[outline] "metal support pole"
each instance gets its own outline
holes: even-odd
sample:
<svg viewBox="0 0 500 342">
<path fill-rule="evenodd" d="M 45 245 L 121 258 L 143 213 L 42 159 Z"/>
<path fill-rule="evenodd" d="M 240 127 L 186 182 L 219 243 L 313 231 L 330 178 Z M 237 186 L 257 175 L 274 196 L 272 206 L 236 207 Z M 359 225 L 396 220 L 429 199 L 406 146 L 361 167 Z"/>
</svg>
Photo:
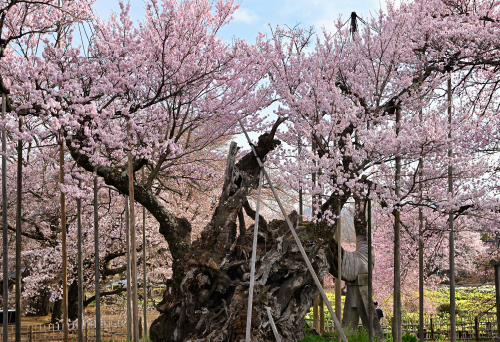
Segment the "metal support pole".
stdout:
<svg viewBox="0 0 500 342">
<path fill-rule="evenodd" d="M 7 210 L 7 184 L 6 180 L 7 178 L 6 133 L 5 123 L 2 129 L 2 217 L 3 239 L 3 279 L 4 277 L 3 286 L 3 342 L 8 342 L 8 320 L 6 319 L 8 312 L 8 281 L 5 280 L 8 278 L 8 233 Z M 2 120 L 5 121 L 6 103 L 6 94 L 2 93 Z"/>
<path fill-rule="evenodd" d="M 368 245 L 368 304 L 367 302 L 368 310 L 369 332 L 369 342 L 373 342 L 374 337 L 373 328 L 373 311 L 374 307 L 373 302 L 373 283 L 372 285 L 373 277 L 373 266 L 372 243 L 372 204 L 371 199 L 368 199 L 368 226 L 367 233 L 368 237 L 367 241 Z"/>
<path fill-rule="evenodd" d="M 147 338 L 148 336 L 147 312 L 147 287 L 146 264 L 146 209 L 143 205 L 143 263 L 143 305 L 144 327 L 144 337 Z M 144 184 L 146 180 L 145 177 L 144 168 L 142 168 L 142 175 Z"/>
<path fill-rule="evenodd" d="M 270 307 L 265 307 L 268 315 L 269 321 L 273 331 L 275 337 L 277 342 L 281 342 L 281 340 L 277 330 L 273 319 L 271 314 Z"/>
<path fill-rule="evenodd" d="M 253 145 L 251 145 L 251 141 L 246 130 L 242 124 L 241 120 L 238 120 L 241 127 L 252 149 L 252 151 L 267 181 L 285 219 L 288 225 L 296 243 L 306 264 L 309 271 L 316 285 L 320 291 L 322 297 L 327 306 L 341 337 L 344 342 L 348 342 L 340 324 L 326 295 L 314 270 L 305 251 L 297 234 L 283 206 L 279 197 L 276 192 L 272 182 L 268 174 L 263 166 L 262 162 L 258 156 Z"/>
<path fill-rule="evenodd" d="M 96 342 L 101 342 L 101 326 L 100 303 L 100 287 L 99 246 L 99 223 L 98 200 L 98 189 L 97 168 L 98 167 L 94 166 L 94 173 L 95 171 L 94 180 L 94 242 L 95 270 L 95 284 L 96 320 L 96 335 L 95 333 Z"/>
<path fill-rule="evenodd" d="M 249 288 L 248 307 L 247 311 L 246 334 L 246 342 L 251 342 L 251 327 L 252 311 L 253 297 L 253 293 L 255 278 L 255 268 L 257 247 L 258 233 L 259 214 L 260 208 L 260 202 L 262 185 L 263 175 L 262 171 L 260 171 L 259 178 L 259 184 L 257 200 L 256 207 L 255 219 L 253 240 L 252 253 L 251 264 L 250 283 Z"/>
<path fill-rule="evenodd" d="M 21 233 L 21 222 L 22 200 L 22 168 L 23 164 L 22 147 L 22 140 L 19 138 L 18 145 L 18 154 L 17 177 L 17 197 L 16 220 L 16 283 L 15 287 L 16 293 L 15 292 L 16 301 L 15 324 L 16 325 L 15 338 L 15 342 L 21 342 L 21 267 L 21 244 L 22 240 Z M 22 132 L 23 119 L 19 118 L 19 131 Z"/>
<path fill-rule="evenodd" d="M 137 272 L 136 249 L 136 234 L 135 219 L 134 196 L 134 178 L 132 156 L 131 150 L 129 148 L 128 155 L 128 163 L 129 171 L 128 169 L 129 187 L 130 215 L 130 232 L 131 270 L 131 277 L 132 305 L 133 342 L 139 342 L 138 319 L 138 309 L 137 286 Z M 130 122 L 128 125 L 128 134 L 130 140 Z"/>
<path fill-rule="evenodd" d="M 81 198 L 77 198 L 77 233 L 78 265 L 78 342 L 83 342 L 83 271 L 82 248 L 82 217 Z M 79 187 L 81 187 L 81 180 L 79 183 Z"/>
</svg>

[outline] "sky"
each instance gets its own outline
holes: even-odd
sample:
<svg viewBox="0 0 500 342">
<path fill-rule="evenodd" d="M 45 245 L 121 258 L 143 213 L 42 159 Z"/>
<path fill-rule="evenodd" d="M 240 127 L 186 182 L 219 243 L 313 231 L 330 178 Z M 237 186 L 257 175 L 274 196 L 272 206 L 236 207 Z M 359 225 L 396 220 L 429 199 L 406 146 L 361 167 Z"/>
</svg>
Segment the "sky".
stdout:
<svg viewBox="0 0 500 342">
<path fill-rule="evenodd" d="M 335 32 L 335 22 L 341 15 L 344 22 L 354 10 L 361 17 L 366 19 L 370 17 L 370 13 L 376 12 L 385 4 L 385 0 L 337 0 L 239 0 L 240 8 L 235 12 L 233 22 L 220 32 L 224 39 L 229 41 L 233 38 L 245 39 L 249 43 L 254 42 L 259 32 L 270 33 L 269 24 L 273 29 L 276 25 L 293 27 L 298 24 L 305 29 L 314 26 L 317 32 L 321 32 L 322 26 L 331 32 Z M 100 17 L 107 18 L 112 11 L 119 12 L 118 0 L 97 0 L 94 7 Z M 130 12 L 134 21 L 138 21 L 144 16 L 144 0 L 130 0 L 131 10 Z"/>
</svg>

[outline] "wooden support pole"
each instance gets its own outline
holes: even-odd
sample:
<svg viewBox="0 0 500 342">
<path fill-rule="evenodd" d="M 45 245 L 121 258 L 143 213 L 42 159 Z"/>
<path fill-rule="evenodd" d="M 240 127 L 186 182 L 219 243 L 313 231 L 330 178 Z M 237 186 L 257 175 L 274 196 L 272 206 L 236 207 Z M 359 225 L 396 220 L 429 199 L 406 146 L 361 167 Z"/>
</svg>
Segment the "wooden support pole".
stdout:
<svg viewBox="0 0 500 342">
<path fill-rule="evenodd" d="M 68 342 L 68 299 L 67 276 L 67 244 L 66 240 L 67 236 L 66 227 L 66 216 L 65 193 L 61 190 L 61 224 L 62 240 L 61 244 L 62 252 L 62 263 L 63 297 L 62 310 L 63 308 L 63 342 Z M 61 130 L 60 153 L 60 181 L 61 185 L 64 185 L 64 145 L 65 141 L 64 134 L 64 130 Z M 58 24 L 56 44 L 59 50 L 61 47 L 61 41 L 62 29 L 61 25 Z M 62 0 L 58 0 L 58 7 L 62 8 Z M 59 90 L 62 94 L 62 83 L 59 81 Z"/>
<path fill-rule="evenodd" d="M 335 234 L 335 238 L 337 242 L 337 268 L 338 272 L 337 276 L 335 280 L 335 313 L 340 322 L 342 320 L 341 297 L 341 289 L 342 285 L 341 274 L 342 274 L 341 269 L 341 209 L 340 196 L 337 204 L 336 213 L 337 217 Z M 340 342 L 340 335 L 339 340 Z"/>
<path fill-rule="evenodd" d="M 318 316 L 319 309 L 318 311 L 319 294 L 318 297 L 316 297 L 313 303 L 313 325 L 314 329 L 319 330 L 319 314 Z"/>
<path fill-rule="evenodd" d="M 479 316 L 475 316 L 475 340 L 478 342 L 479 342 Z"/>
<path fill-rule="evenodd" d="M 433 317 L 431 317 L 430 320 L 430 324 L 431 336 L 431 340 L 434 340 L 435 339 L 434 330 Z"/>
<path fill-rule="evenodd" d="M 18 145 L 17 185 L 16 231 L 16 276 L 15 295 L 16 299 L 15 326 L 16 326 L 15 333 L 15 342 L 21 342 L 21 285 L 22 287 L 21 278 L 21 250 L 22 246 L 21 227 L 22 195 L 22 168 L 23 164 L 22 147 L 22 140 L 19 138 Z M 22 132 L 23 119 L 19 118 L 19 131 Z"/>
<path fill-rule="evenodd" d="M 127 293 L 127 311 L 126 309 L 127 317 L 127 321 L 126 325 L 127 329 L 127 341 L 132 341 L 132 305 L 131 301 L 132 297 L 131 292 L 131 269 L 130 264 L 131 266 L 130 251 L 130 230 L 129 207 L 128 196 L 125 196 L 125 210 L 126 230 L 125 234 L 126 238 L 126 256 L 127 260 L 126 271 Z"/>
<path fill-rule="evenodd" d="M 95 268 L 95 299 L 96 305 L 95 310 L 96 318 L 96 332 L 95 334 L 96 342 L 101 342 L 101 326 L 100 303 L 100 287 L 99 246 L 99 223 L 98 200 L 98 185 L 97 172 L 97 168 L 95 165 L 94 170 L 95 175 L 94 176 L 94 246 Z"/>
<path fill-rule="evenodd" d="M 62 250 L 62 269 L 63 291 L 63 301 L 62 305 L 63 309 L 63 341 L 68 342 L 68 297 L 67 274 L 67 246 L 66 215 L 65 194 L 62 190 L 60 193 L 61 209 L 61 224 L 62 240 L 61 244 Z M 64 185 L 64 133 L 61 134 L 60 151 L 60 181 L 61 185 Z"/>
<path fill-rule="evenodd" d="M 142 227 L 143 225 L 143 305 L 144 327 L 144 337 L 148 337 L 147 309 L 148 305 L 147 296 L 147 277 L 146 260 L 147 254 L 146 250 L 147 245 L 146 240 L 146 209 L 143 205 L 143 222 Z M 142 177 L 145 185 L 146 182 L 144 167 L 142 169 Z"/>
<path fill-rule="evenodd" d="M 420 341 L 424 341 L 425 338 L 424 333 L 424 284 L 423 277 L 424 271 L 423 248 L 424 248 L 423 241 L 423 230 L 424 226 L 423 215 L 423 211 L 422 207 L 419 207 L 419 337 Z M 420 203 L 424 202 L 423 201 L 423 156 L 421 155 L 419 159 L 420 168 L 419 173 L 419 183 Z M 420 122 L 422 126 L 423 120 L 423 114 L 421 109 L 420 112 Z"/>
<path fill-rule="evenodd" d="M 499 271 L 500 265 L 500 259 L 492 259 L 491 261 L 490 259 L 490 264 L 494 266 L 495 283 L 496 305 L 497 330 L 497 336 L 500 337 L 500 269 Z"/>
<path fill-rule="evenodd" d="M 82 215 L 81 198 L 77 198 L 77 230 L 78 268 L 77 273 L 78 271 L 78 342 L 83 342 L 83 269 L 82 246 Z M 79 187 L 81 187 L 81 180 L 79 183 Z"/>
<path fill-rule="evenodd" d="M 6 129 L 4 124 L 2 131 L 2 218 L 3 236 L 3 270 L 4 280 L 8 274 L 8 233 L 7 210 L 7 168 Z M 8 281 L 4 281 L 3 282 L 3 342 L 8 342 L 8 322 L 6 313 L 8 309 L 8 299 L 9 295 L 8 290 Z M 2 92 L 2 120 L 5 121 L 6 103 L 6 94 Z"/>
<path fill-rule="evenodd" d="M 373 283 L 372 285 L 373 277 L 373 266 L 372 243 L 372 203 L 371 199 L 368 199 L 367 207 L 368 211 L 367 220 L 367 233 L 368 237 L 367 241 L 368 245 L 368 301 L 367 305 L 368 309 L 369 335 L 369 342 L 374 342 L 373 313 L 374 308 L 373 301 Z"/>
<path fill-rule="evenodd" d="M 395 213 L 394 236 L 394 285 L 393 302 L 394 300 L 393 309 L 394 320 L 393 327 L 393 338 L 394 342 L 402 342 L 401 317 L 401 273 L 400 250 L 400 214 L 399 207 L 397 207 Z M 396 200 L 399 201 L 400 197 L 401 160 L 400 150 L 398 146 L 395 159 L 396 166 L 395 175 L 395 190 Z M 400 131 L 401 110 L 399 107 L 396 111 L 396 136 L 398 136 Z"/>
<path fill-rule="evenodd" d="M 143 332 L 142 319 L 143 318 L 139 317 L 139 337 L 140 339 L 144 336 L 142 334 Z"/>
<path fill-rule="evenodd" d="M 450 282 L 450 320 L 451 338 L 451 342 L 456 342 L 456 338 L 455 293 L 455 272 L 454 249 L 454 217 L 453 210 L 450 209 L 449 216 L 449 266 L 450 272 L 449 276 Z M 448 151 L 448 190 L 450 201 L 453 197 L 453 170 L 451 162 L 452 154 L 451 142 L 452 134 L 452 108 L 451 85 L 451 72 L 448 79 L 448 120 L 449 128 L 448 137 L 450 141 L 450 145 Z"/>
<path fill-rule="evenodd" d="M 138 308 L 137 285 L 137 268 L 136 245 L 135 211 L 134 204 L 134 177 L 132 156 L 131 149 L 131 143 L 128 153 L 128 164 L 129 170 L 128 174 L 129 182 L 130 220 L 130 232 L 131 270 L 131 278 L 132 306 L 133 342 L 139 342 L 138 319 Z M 130 140 L 130 123 L 127 125 L 129 138 Z"/>
</svg>

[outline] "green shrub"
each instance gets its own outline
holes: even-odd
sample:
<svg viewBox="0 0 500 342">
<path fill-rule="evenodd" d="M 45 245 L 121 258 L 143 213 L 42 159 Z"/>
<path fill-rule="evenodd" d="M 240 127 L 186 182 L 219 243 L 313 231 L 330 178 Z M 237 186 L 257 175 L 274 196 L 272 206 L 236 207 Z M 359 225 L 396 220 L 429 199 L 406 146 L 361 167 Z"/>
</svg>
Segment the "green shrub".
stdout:
<svg viewBox="0 0 500 342">
<path fill-rule="evenodd" d="M 402 336 L 402 341 L 405 342 L 417 342 L 417 337 L 414 335 L 408 332 L 405 332 Z"/>
<path fill-rule="evenodd" d="M 450 303 L 442 303 L 437 307 L 437 311 L 441 313 L 450 313 Z M 460 314 L 461 311 L 459 307 L 456 307 L 455 310 L 456 314 Z"/>
</svg>

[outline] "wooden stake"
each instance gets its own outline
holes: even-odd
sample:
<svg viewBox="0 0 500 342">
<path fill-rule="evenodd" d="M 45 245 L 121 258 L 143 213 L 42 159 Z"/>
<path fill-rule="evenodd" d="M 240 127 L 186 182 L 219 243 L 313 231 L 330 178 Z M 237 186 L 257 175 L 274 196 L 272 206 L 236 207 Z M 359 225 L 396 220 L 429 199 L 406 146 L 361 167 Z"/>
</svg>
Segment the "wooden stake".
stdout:
<svg viewBox="0 0 500 342">
<path fill-rule="evenodd" d="M 134 198 L 134 177 L 132 155 L 131 151 L 129 148 L 128 157 L 128 161 L 129 171 L 128 175 L 129 181 L 129 190 L 130 212 L 130 241 L 131 243 L 130 247 L 131 253 L 131 276 L 132 284 L 131 288 L 132 292 L 132 298 L 133 302 L 132 306 L 133 332 L 133 338 L 134 342 L 139 342 L 138 319 L 138 309 L 137 286 L 136 243 L 135 239 L 136 235 L 135 221 Z M 127 126 L 128 130 L 129 140 L 130 138 L 130 122 Z"/>
<path fill-rule="evenodd" d="M 17 197 L 16 220 L 16 289 L 16 302 L 15 323 L 16 327 L 15 331 L 15 342 L 21 342 L 21 271 L 21 241 L 22 243 L 21 234 L 21 222 L 22 200 L 22 163 L 23 159 L 22 152 L 22 142 L 20 139 L 18 142 L 17 189 Z M 19 131 L 22 132 L 23 119 L 19 118 Z"/>
<path fill-rule="evenodd" d="M 96 319 L 96 335 L 95 333 L 96 342 L 101 342 L 101 326 L 100 303 L 100 278 L 99 255 L 99 224 L 98 201 L 98 189 L 97 168 L 98 167 L 94 166 L 94 226 L 94 245 L 95 267 L 95 299 L 96 305 L 95 309 Z"/>
<path fill-rule="evenodd" d="M 3 273 L 4 277 L 3 286 L 3 342 L 8 342 L 8 319 L 6 319 L 8 314 L 8 299 L 9 295 L 8 290 L 8 281 L 5 281 L 6 275 L 8 275 L 8 233 L 7 210 L 7 170 L 6 129 L 4 124 L 2 131 L 2 216 L 3 238 Z M 2 120 L 5 121 L 6 103 L 6 94 L 2 93 Z"/>
</svg>

